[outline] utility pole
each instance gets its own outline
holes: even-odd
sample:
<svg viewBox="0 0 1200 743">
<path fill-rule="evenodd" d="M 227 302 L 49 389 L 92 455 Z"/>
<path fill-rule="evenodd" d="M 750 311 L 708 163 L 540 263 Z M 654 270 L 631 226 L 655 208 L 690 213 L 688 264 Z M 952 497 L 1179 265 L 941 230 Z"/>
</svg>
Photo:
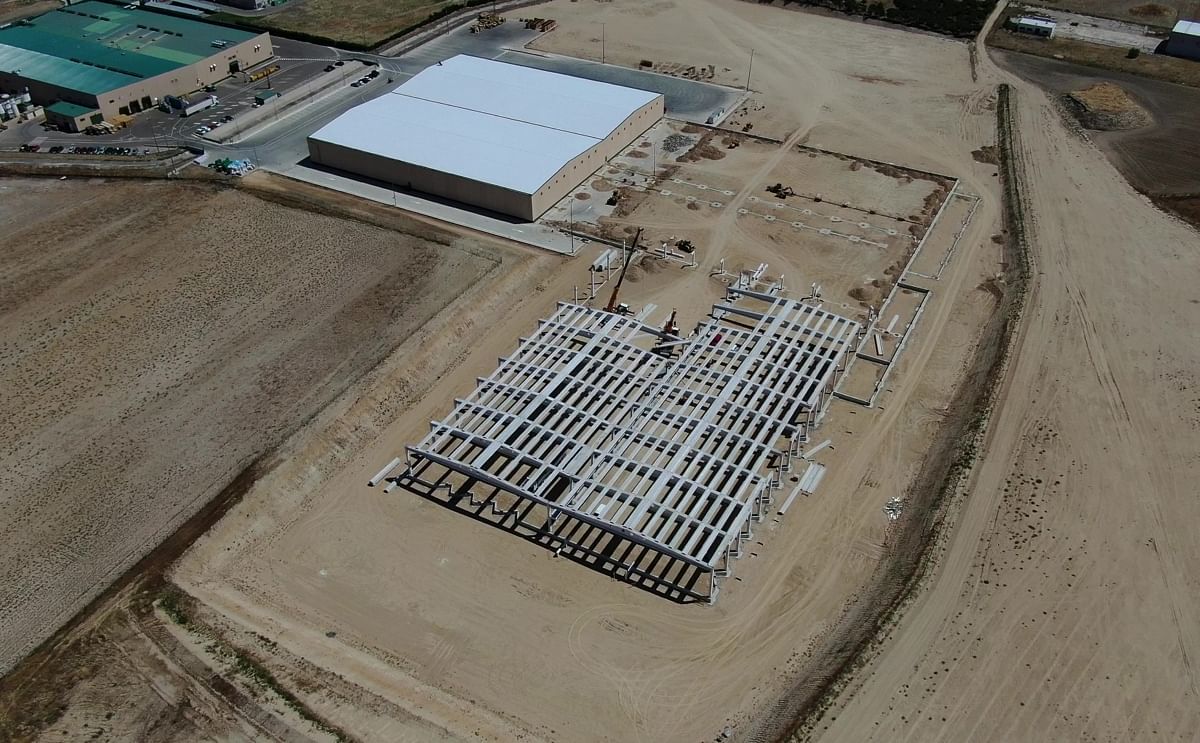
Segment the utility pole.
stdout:
<svg viewBox="0 0 1200 743">
<path fill-rule="evenodd" d="M 573 257 L 575 254 L 574 232 L 573 213 L 574 194 L 571 194 L 569 204 L 569 226 L 570 248 L 570 253 Z"/>
<path fill-rule="evenodd" d="M 606 60 L 606 24 L 602 22 L 602 37 L 601 41 L 602 45 L 602 65 Z"/>
<path fill-rule="evenodd" d="M 747 79 L 745 89 L 748 93 L 749 90 L 754 56 L 754 49 L 751 49 L 750 56 L 749 66 L 747 75 Z"/>
</svg>

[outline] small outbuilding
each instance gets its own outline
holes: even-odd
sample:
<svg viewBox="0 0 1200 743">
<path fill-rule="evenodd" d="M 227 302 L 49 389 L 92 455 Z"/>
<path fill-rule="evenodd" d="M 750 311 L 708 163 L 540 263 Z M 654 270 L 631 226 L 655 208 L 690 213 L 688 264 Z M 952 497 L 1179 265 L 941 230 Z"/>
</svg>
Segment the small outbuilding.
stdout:
<svg viewBox="0 0 1200 743">
<path fill-rule="evenodd" d="M 1057 26 L 1056 22 L 1052 20 L 1044 18 L 1029 16 L 1022 16 L 1012 20 L 1012 26 L 1015 31 L 1041 37 L 1049 38 L 1053 37 Z"/>
<path fill-rule="evenodd" d="M 1169 35 L 1165 50 L 1168 55 L 1196 60 L 1200 60 L 1200 21 L 1186 20 L 1180 20 L 1175 25 Z"/>
<path fill-rule="evenodd" d="M 92 125 L 99 124 L 103 119 L 102 113 L 97 109 L 62 101 L 58 101 L 46 107 L 45 112 L 47 123 L 55 125 L 61 131 L 78 133 L 83 131 Z"/>
</svg>

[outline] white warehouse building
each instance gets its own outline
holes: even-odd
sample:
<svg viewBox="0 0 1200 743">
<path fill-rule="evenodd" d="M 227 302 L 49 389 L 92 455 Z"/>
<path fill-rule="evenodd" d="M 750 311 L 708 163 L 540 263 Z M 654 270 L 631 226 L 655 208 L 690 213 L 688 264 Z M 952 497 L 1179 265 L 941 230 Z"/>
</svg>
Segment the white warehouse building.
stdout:
<svg viewBox="0 0 1200 743">
<path fill-rule="evenodd" d="M 318 164 L 523 219 L 533 221 L 663 117 L 665 100 L 661 94 L 461 54 L 426 69 L 395 90 L 349 110 L 307 138 L 310 158 Z"/>
</svg>

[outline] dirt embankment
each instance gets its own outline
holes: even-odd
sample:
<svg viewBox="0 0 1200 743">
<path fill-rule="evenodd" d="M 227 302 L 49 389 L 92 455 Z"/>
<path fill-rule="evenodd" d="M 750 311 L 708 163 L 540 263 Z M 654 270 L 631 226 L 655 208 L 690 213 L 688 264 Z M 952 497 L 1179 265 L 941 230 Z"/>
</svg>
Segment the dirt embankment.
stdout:
<svg viewBox="0 0 1200 743">
<path fill-rule="evenodd" d="M 1084 127 L 1094 130 L 1105 131 L 1117 131 L 1141 128 L 1152 124 L 1153 120 L 1149 112 L 1139 104 L 1121 87 L 1109 82 L 1100 82 L 1063 96 L 1063 102 Z"/>
<path fill-rule="evenodd" d="M 932 548 L 943 528 L 948 505 L 975 463 L 977 444 L 983 434 L 1023 306 L 1028 279 L 1028 254 L 1025 241 L 1021 187 L 1022 169 L 1012 127 L 1014 105 L 1008 85 L 1000 85 L 997 98 L 997 151 L 1004 188 L 1004 215 L 1007 236 L 1003 283 L 999 287 L 997 306 L 980 339 L 971 366 L 958 387 L 937 438 L 923 462 L 919 476 L 905 496 L 905 515 L 885 546 L 886 554 L 868 583 L 813 652 L 806 666 L 795 675 L 799 680 L 793 689 L 776 703 L 749 738 L 756 741 L 778 741 L 806 733 L 808 725 L 826 708 L 840 687 L 880 641 L 931 567 Z"/>
</svg>

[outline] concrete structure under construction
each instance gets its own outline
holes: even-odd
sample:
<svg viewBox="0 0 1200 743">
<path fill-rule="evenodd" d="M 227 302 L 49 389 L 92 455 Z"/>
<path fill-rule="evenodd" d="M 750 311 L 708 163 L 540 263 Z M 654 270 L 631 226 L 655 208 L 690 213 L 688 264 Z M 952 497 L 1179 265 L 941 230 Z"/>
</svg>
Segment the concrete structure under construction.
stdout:
<svg viewBox="0 0 1200 743">
<path fill-rule="evenodd" d="M 273 52 L 270 36 L 157 13 L 130 6 L 124 7 L 94 0 L 86 0 L 0 28 L 0 91 L 12 93 L 30 92 L 34 102 L 48 106 L 59 102 L 100 114 L 105 120 L 151 108 L 167 95 L 183 96 L 272 58 Z M 92 113 L 68 119 L 91 120 Z"/>
<path fill-rule="evenodd" d="M 663 117 L 665 100 L 661 94 L 461 54 L 426 69 L 395 90 L 349 110 L 308 138 L 310 158 L 318 164 L 522 219 L 533 221 Z"/>
<path fill-rule="evenodd" d="M 508 356 L 420 442 L 407 448 L 408 469 L 388 480 L 387 492 L 399 486 L 524 535 L 562 555 L 677 600 L 715 600 L 720 583 L 789 472 L 801 464 L 800 444 L 808 440 L 860 338 L 860 324 L 808 302 L 730 287 L 726 298 L 688 336 L 677 336 L 632 317 L 565 302 Z M 375 487 L 403 461 L 397 457 L 369 483 Z M 797 489 L 814 480 L 815 465 L 803 463 L 808 468 Z"/>
</svg>

